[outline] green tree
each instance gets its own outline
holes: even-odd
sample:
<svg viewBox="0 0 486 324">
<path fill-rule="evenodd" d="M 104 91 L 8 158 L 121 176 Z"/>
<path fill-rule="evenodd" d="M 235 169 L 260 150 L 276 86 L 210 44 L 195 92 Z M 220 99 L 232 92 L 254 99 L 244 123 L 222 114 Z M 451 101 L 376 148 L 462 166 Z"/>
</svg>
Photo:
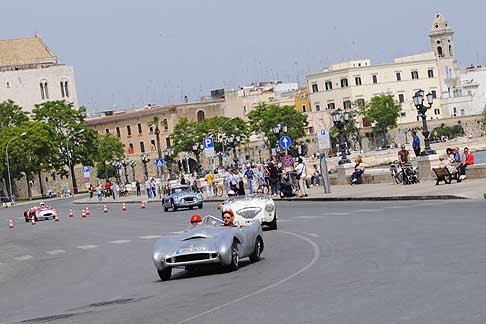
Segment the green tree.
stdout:
<svg viewBox="0 0 486 324">
<path fill-rule="evenodd" d="M 96 157 L 97 177 L 100 178 L 104 178 L 106 180 L 114 176 L 113 168 L 110 163 L 112 160 L 121 159 L 124 153 L 124 146 L 119 137 L 112 134 L 105 134 L 103 135 L 98 135 L 96 142 L 97 150 L 98 153 Z"/>
<path fill-rule="evenodd" d="M 353 147 L 351 148 L 356 149 L 356 144 L 359 144 L 360 148 L 362 148 L 362 136 L 359 129 L 356 121 L 357 113 L 349 110 L 349 117 L 348 122 L 344 122 L 343 134 L 348 147 Z M 333 125 L 330 130 L 330 137 L 334 148 L 339 141 L 339 130 L 336 125 Z"/>
<path fill-rule="evenodd" d="M 0 104 L 0 128 L 19 126 L 29 120 L 28 114 L 24 111 L 23 111 L 21 107 L 16 104 L 11 100 L 6 100 Z"/>
<path fill-rule="evenodd" d="M 368 119 L 373 125 L 374 130 L 379 131 L 383 138 L 383 145 L 386 146 L 387 145 L 386 134 L 387 130 L 397 127 L 397 121 L 401 109 L 394 99 L 392 95 L 381 95 L 379 96 L 372 97 L 370 101 L 366 103 L 362 109 L 359 110 L 360 114 L 368 118 Z"/>
<path fill-rule="evenodd" d="M 276 105 L 270 104 L 260 104 L 248 114 L 250 131 L 255 133 L 264 135 L 268 140 L 268 145 L 269 151 L 277 143 L 279 134 L 275 134 L 273 130 L 277 124 L 286 125 L 287 127 L 287 135 L 291 137 L 295 144 L 300 137 L 305 136 L 305 129 L 308 125 L 307 120 L 307 116 L 304 114 L 295 110 L 294 106 L 285 106 L 281 107 Z"/>
</svg>

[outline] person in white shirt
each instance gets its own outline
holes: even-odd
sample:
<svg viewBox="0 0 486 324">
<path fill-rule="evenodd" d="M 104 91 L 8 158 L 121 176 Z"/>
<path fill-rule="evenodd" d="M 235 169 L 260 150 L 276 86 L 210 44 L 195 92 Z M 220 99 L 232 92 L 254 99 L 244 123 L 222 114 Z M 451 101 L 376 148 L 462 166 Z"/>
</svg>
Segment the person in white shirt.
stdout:
<svg viewBox="0 0 486 324">
<path fill-rule="evenodd" d="M 307 173 L 306 167 L 301 157 L 299 157 L 297 166 L 295 167 L 295 171 L 297 174 L 298 181 L 299 185 L 299 195 L 300 197 L 304 196 L 308 196 L 306 183 Z"/>
</svg>

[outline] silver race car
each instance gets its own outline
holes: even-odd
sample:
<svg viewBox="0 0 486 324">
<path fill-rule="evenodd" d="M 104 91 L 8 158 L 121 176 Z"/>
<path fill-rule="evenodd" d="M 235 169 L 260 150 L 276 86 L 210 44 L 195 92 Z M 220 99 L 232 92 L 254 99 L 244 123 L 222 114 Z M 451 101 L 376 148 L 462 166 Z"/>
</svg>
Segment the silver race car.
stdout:
<svg viewBox="0 0 486 324">
<path fill-rule="evenodd" d="M 212 216 L 206 216 L 200 225 L 193 228 L 181 234 L 175 235 L 166 235 L 159 239 L 154 247 L 153 254 L 153 260 L 157 271 L 162 281 L 170 280 L 172 272 L 172 268 L 179 267 L 183 267 L 189 271 L 200 265 L 213 264 L 218 264 L 231 270 L 237 270 L 239 267 L 239 259 L 249 257 L 250 262 L 256 262 L 260 260 L 260 255 L 264 248 L 263 241 L 263 235 L 260 223 L 256 222 L 241 226 L 230 227 L 224 226 L 221 220 Z"/>
<path fill-rule="evenodd" d="M 170 207 L 174 211 L 180 208 L 190 208 L 197 207 L 202 210 L 203 206 L 203 197 L 201 193 L 197 193 L 192 191 L 189 185 L 178 185 L 169 189 L 170 191 L 164 196 L 162 200 L 162 204 L 164 211 L 168 211 Z"/>
</svg>

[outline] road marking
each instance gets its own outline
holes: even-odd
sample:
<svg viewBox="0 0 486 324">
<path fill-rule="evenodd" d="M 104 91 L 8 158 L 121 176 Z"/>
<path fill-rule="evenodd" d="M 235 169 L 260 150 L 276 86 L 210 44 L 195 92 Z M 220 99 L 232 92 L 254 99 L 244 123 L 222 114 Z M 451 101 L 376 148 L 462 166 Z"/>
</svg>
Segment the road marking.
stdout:
<svg viewBox="0 0 486 324">
<path fill-rule="evenodd" d="M 31 255 L 24 255 L 22 256 L 16 257 L 14 258 L 18 261 L 24 261 L 29 260 L 33 258 Z"/>
<path fill-rule="evenodd" d="M 387 206 L 383 208 L 390 209 L 400 209 L 414 207 L 412 206 Z"/>
<path fill-rule="evenodd" d="M 129 240 L 113 240 L 115 241 L 111 241 L 108 243 L 117 244 L 124 244 L 132 242 Z"/>
<path fill-rule="evenodd" d="M 323 215 L 335 215 L 339 216 L 344 215 L 349 215 L 352 213 L 342 212 L 329 212 L 331 213 L 326 213 Z"/>
<path fill-rule="evenodd" d="M 297 216 L 292 218 L 301 219 L 312 219 L 319 218 L 319 216 Z"/>
<path fill-rule="evenodd" d="M 357 213 L 364 212 L 362 213 L 369 212 L 380 212 L 385 210 L 383 209 L 361 209 L 353 211 Z"/>
<path fill-rule="evenodd" d="M 157 239 L 161 237 L 161 235 L 147 235 L 145 236 L 141 236 L 138 238 L 150 240 L 151 239 Z"/>
<path fill-rule="evenodd" d="M 170 234 L 181 234 L 185 232 L 183 231 L 178 231 L 169 233 Z"/>
<path fill-rule="evenodd" d="M 64 253 L 67 251 L 63 250 L 52 250 L 50 251 L 46 251 L 47 254 L 54 255 Z"/>
<path fill-rule="evenodd" d="M 278 219 L 279 224 L 281 222 L 291 222 L 294 220 L 286 219 Z"/>
<path fill-rule="evenodd" d="M 308 235 L 314 237 L 314 238 L 318 238 L 320 236 L 318 234 L 312 233 L 307 233 Z"/>
<path fill-rule="evenodd" d="M 79 245 L 81 246 L 77 246 L 77 248 L 86 250 L 87 249 L 92 249 L 98 247 L 97 245 Z"/>
<path fill-rule="evenodd" d="M 306 265 L 296 272 L 276 282 L 251 293 L 240 297 L 200 313 L 193 316 L 180 321 L 174 324 L 180 324 L 192 321 L 210 313 L 214 312 L 236 303 L 262 293 L 268 290 L 278 286 L 290 280 L 304 272 L 314 265 L 320 257 L 320 248 L 315 242 L 308 238 L 298 234 L 279 230 L 278 232 L 281 233 L 296 237 L 305 241 L 311 245 L 313 249 L 313 257 L 311 261 Z"/>
</svg>

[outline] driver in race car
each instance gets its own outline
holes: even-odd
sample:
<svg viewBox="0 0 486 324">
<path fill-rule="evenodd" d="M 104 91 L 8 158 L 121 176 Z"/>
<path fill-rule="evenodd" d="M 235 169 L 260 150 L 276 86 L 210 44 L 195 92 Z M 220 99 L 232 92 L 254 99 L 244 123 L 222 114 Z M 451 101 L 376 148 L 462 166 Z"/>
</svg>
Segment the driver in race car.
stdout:
<svg viewBox="0 0 486 324">
<path fill-rule="evenodd" d="M 222 216 L 224 224 L 224 226 L 229 227 L 236 227 L 236 225 L 234 223 L 234 215 L 233 211 L 229 209 L 229 210 L 224 211 Z"/>
<path fill-rule="evenodd" d="M 202 219 L 200 215 L 196 214 L 195 214 L 191 217 L 191 221 L 190 221 L 193 227 L 199 226 L 202 221 Z"/>
<path fill-rule="evenodd" d="M 46 207 L 45 203 L 42 201 L 41 203 L 40 201 L 39 207 L 44 208 L 42 207 Z"/>
</svg>

